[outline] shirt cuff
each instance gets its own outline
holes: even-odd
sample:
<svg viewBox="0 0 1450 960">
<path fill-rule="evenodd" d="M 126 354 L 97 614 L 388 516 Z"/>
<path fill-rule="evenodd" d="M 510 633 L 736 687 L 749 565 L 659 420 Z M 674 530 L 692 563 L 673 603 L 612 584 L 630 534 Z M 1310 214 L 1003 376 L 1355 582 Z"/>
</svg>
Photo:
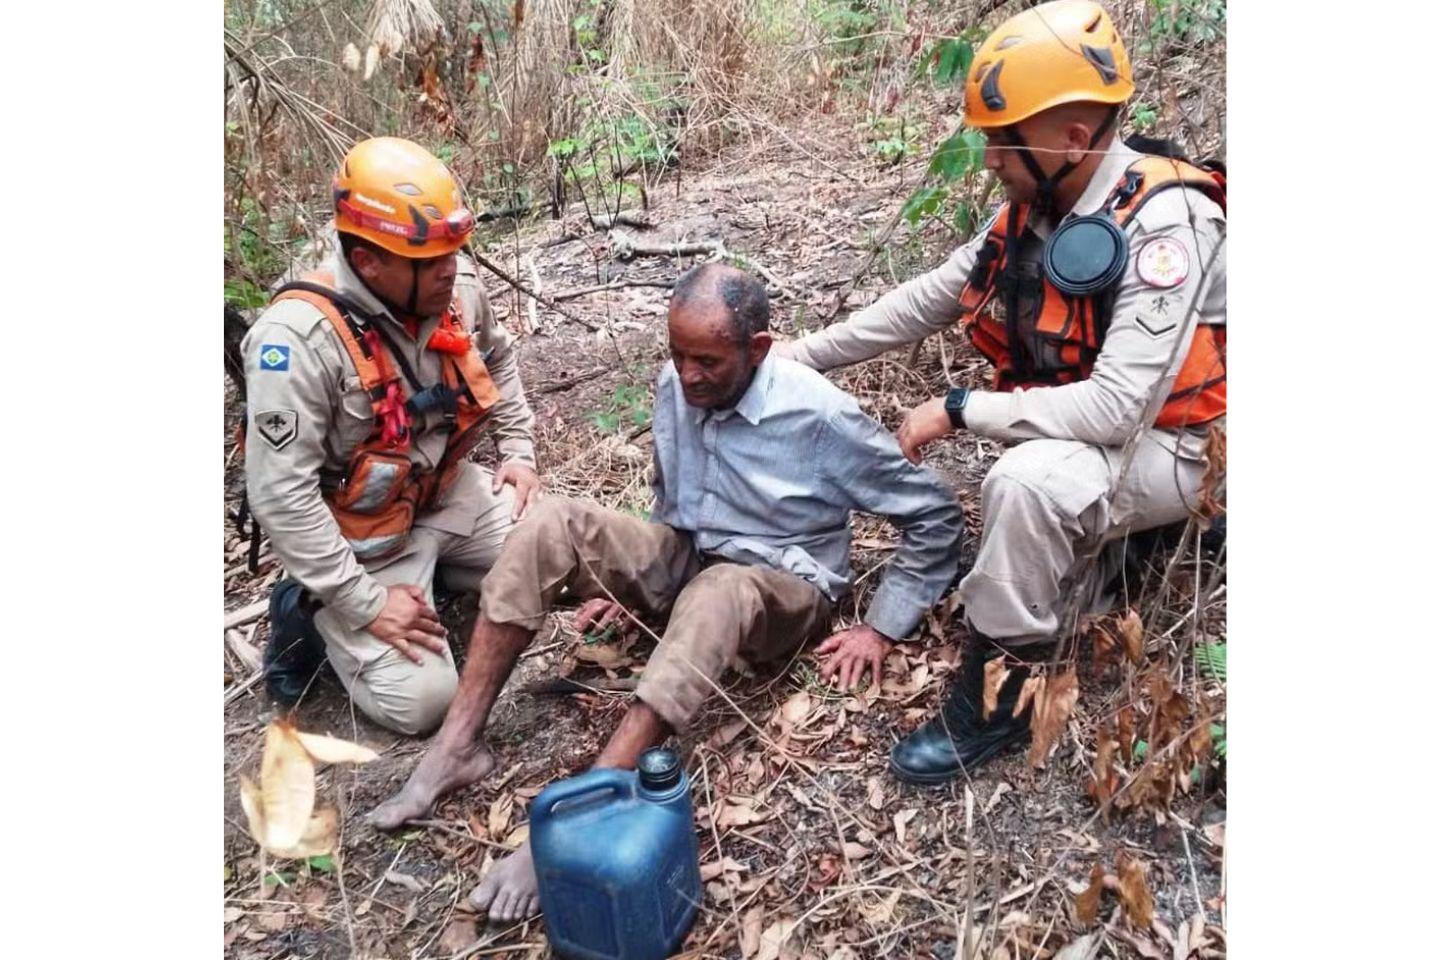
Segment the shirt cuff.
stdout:
<svg viewBox="0 0 1450 960">
<path fill-rule="evenodd" d="M 371 576 L 364 574 L 353 588 L 338 592 L 326 605 L 346 627 L 352 630 L 361 630 L 374 621 L 384 608 L 387 598 L 387 590 Z"/>
<path fill-rule="evenodd" d="M 902 640 L 911 634 L 919 624 L 925 612 L 920 604 L 885 585 L 876 593 L 864 619 L 867 624 L 894 641 Z"/>
<path fill-rule="evenodd" d="M 533 444 L 527 440 L 511 438 L 497 441 L 496 445 L 500 456 L 500 462 L 519 461 L 533 469 L 537 468 Z"/>
<path fill-rule="evenodd" d="M 968 430 L 991 437 L 1000 436 L 1008 430 L 1011 417 L 1010 408 L 1012 400 L 1012 393 L 973 388 L 969 394 L 962 412 L 962 418 Z"/>
</svg>

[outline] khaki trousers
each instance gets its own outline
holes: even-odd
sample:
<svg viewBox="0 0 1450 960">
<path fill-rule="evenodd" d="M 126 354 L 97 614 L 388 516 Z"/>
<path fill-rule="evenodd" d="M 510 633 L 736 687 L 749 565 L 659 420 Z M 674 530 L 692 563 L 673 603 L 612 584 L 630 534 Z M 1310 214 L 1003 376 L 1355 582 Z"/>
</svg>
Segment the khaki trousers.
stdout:
<svg viewBox="0 0 1450 960">
<path fill-rule="evenodd" d="M 548 498 L 536 501 L 512 534 L 483 583 L 478 614 L 491 622 L 539 630 L 551 605 L 567 592 L 574 601 L 611 595 L 635 613 L 670 619 L 648 662 L 636 694 L 676 730 L 681 730 L 698 711 L 735 655 L 762 662 L 798 649 L 805 642 L 825 636 L 833 613 L 825 595 L 802 579 L 782 571 L 727 562 L 701 562 L 688 535 L 583 501 Z"/>
<path fill-rule="evenodd" d="M 967 618 L 979 632 L 1006 644 L 1039 642 L 1055 635 L 1067 596 L 1066 583 L 1082 551 L 1100 534 L 1112 538 L 1185 519 L 1197 501 L 1206 465 L 1195 448 L 1174 453 L 1175 434 L 1151 430 L 1139 441 L 1120 493 L 1110 505 L 1107 494 L 1121 471 L 1124 451 L 1075 441 L 1040 439 L 1024 442 L 1006 452 L 987 474 L 981 490 L 982 536 L 976 563 L 959 587 Z M 1112 572 L 1102 563 L 1090 572 L 1089 598 Z"/>
<path fill-rule="evenodd" d="M 513 527 L 514 488 L 506 484 L 496 495 L 492 490 L 493 474 L 475 464 L 465 463 L 449 496 L 448 519 L 437 526 L 427 525 L 438 517 L 429 514 L 418 518 L 403 551 L 363 566 L 383 587 L 411 584 L 422 588 L 432 606 L 435 572 L 450 588 L 477 591 L 484 576 L 499 554 L 506 536 Z M 350 630 L 325 606 L 316 615 L 316 625 L 326 644 L 329 661 L 357 706 L 375 723 L 412 736 L 430 732 L 440 724 L 458 687 L 458 673 L 449 648 L 441 656 L 422 650 L 423 664 L 416 664 L 364 629 Z M 460 503 L 477 505 L 470 528 L 466 511 L 460 516 Z"/>
</svg>

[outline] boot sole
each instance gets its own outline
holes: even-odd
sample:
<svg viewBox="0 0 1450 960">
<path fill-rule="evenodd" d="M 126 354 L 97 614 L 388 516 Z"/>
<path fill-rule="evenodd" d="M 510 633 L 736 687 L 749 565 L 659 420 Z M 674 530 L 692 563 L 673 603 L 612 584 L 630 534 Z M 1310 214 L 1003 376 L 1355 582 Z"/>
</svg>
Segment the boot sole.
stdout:
<svg viewBox="0 0 1450 960">
<path fill-rule="evenodd" d="M 889 758 L 888 765 L 891 772 L 898 780 L 915 785 L 937 785 L 951 781 L 993 759 L 1004 751 L 1029 739 L 1030 731 L 1025 731 L 1020 735 L 1015 735 L 980 754 L 969 764 L 962 764 L 940 773 L 926 774 L 906 770 L 898 766 L 893 756 Z"/>
</svg>

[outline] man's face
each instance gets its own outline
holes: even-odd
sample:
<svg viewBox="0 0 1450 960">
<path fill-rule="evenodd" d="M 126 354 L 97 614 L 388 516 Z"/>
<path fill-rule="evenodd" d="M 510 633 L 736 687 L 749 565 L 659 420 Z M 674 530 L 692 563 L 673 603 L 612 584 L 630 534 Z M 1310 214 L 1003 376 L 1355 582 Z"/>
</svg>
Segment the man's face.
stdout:
<svg viewBox="0 0 1450 960">
<path fill-rule="evenodd" d="M 671 357 L 679 377 L 687 403 L 698 408 L 726 408 L 732 406 L 748 388 L 754 370 L 770 347 L 769 334 L 757 334 L 749 344 L 742 345 L 734 335 L 727 308 L 718 302 L 705 300 L 684 304 L 671 304 L 668 316 L 668 334 Z M 755 338 L 764 338 L 764 350 L 757 350 Z"/>
<path fill-rule="evenodd" d="M 1011 143 L 1003 129 L 986 130 L 985 166 L 1000 181 L 1009 200 L 1016 203 L 1030 203 L 1036 196 L 1037 182 L 1025 163 L 1021 151 Z M 1050 177 L 1069 157 L 1067 151 L 1071 146 L 1065 134 L 1065 125 L 1049 115 L 1038 114 L 1016 124 L 1017 131 L 1043 172 Z"/>
<path fill-rule="evenodd" d="M 415 260 L 398 256 L 383 250 L 358 249 L 351 264 L 372 291 L 390 304 L 407 309 L 414 282 L 414 264 L 417 264 L 417 298 L 413 313 L 423 318 L 444 313 L 452 298 L 457 267 L 455 254 L 450 253 L 427 259 Z"/>
</svg>

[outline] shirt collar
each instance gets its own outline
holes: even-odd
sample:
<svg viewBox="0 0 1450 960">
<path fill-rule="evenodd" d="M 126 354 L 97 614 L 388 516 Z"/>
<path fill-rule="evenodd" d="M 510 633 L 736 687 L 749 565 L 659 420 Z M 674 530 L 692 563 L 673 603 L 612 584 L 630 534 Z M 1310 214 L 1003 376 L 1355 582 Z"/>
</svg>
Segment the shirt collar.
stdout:
<svg viewBox="0 0 1450 960">
<path fill-rule="evenodd" d="M 1125 170 L 1142 155 L 1128 147 L 1119 137 L 1114 136 L 1101 161 L 1070 213 L 1079 216 L 1086 216 L 1099 210 L 1105 205 Z M 1037 216 L 1031 222 L 1032 230 L 1045 240 L 1052 232 L 1053 228 L 1045 217 Z"/>
<path fill-rule="evenodd" d="M 751 384 L 733 408 L 720 410 L 712 410 L 701 408 L 690 408 L 696 425 L 703 423 L 706 418 L 711 417 L 723 420 L 732 415 L 738 414 L 752 425 L 758 425 L 764 414 L 775 370 L 775 357 L 772 350 L 757 368 Z"/>
</svg>

